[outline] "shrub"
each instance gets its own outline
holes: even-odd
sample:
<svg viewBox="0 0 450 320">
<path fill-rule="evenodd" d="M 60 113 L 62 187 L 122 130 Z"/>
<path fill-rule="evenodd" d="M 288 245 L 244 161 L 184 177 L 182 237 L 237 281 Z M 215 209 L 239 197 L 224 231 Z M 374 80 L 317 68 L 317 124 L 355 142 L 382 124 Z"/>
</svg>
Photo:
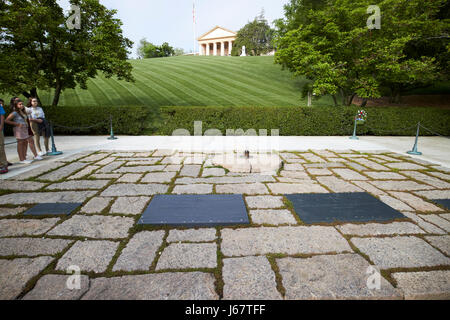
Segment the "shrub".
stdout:
<svg viewBox="0 0 450 320">
<path fill-rule="evenodd" d="M 163 121 L 156 133 L 162 135 L 171 135 L 175 129 L 187 129 L 193 135 L 194 127 L 194 121 L 203 121 L 203 133 L 210 128 L 219 129 L 224 135 L 227 129 L 268 129 L 270 134 L 270 129 L 280 129 L 280 136 L 318 136 L 351 135 L 353 131 L 355 114 L 359 108 L 355 106 L 349 107 L 317 107 L 313 108 L 303 107 L 203 107 L 161 107 Z M 359 135 L 374 135 L 378 136 L 389 135 L 397 136 L 406 135 L 415 135 L 418 121 L 425 126 L 443 135 L 450 135 L 450 110 L 434 108 L 412 107 L 365 107 L 369 117 L 364 125 L 358 125 L 357 131 Z M 433 134 L 421 129 L 421 135 L 431 135 Z"/>
</svg>

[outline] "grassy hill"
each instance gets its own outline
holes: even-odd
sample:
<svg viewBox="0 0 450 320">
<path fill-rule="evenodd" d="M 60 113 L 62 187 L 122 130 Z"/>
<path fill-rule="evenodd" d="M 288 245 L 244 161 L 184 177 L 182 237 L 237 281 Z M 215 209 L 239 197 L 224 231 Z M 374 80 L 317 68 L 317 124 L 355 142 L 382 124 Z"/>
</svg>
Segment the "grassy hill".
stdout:
<svg viewBox="0 0 450 320">
<path fill-rule="evenodd" d="M 136 82 L 130 83 L 113 79 L 105 79 L 102 75 L 88 82 L 88 90 L 77 89 L 64 90 L 60 100 L 60 106 L 112 106 L 143 105 L 152 107 L 161 106 L 287 106 L 306 105 L 306 99 L 301 99 L 301 89 L 307 80 L 302 79 L 293 79 L 291 74 L 287 71 L 282 71 L 280 66 L 273 63 L 273 57 L 199 57 L 186 56 L 168 58 L 137 60 L 131 61 Z M 41 92 L 40 97 L 44 105 L 51 104 L 52 94 Z M 333 100 L 329 97 L 325 97 L 314 103 L 314 105 L 331 105 Z"/>
</svg>

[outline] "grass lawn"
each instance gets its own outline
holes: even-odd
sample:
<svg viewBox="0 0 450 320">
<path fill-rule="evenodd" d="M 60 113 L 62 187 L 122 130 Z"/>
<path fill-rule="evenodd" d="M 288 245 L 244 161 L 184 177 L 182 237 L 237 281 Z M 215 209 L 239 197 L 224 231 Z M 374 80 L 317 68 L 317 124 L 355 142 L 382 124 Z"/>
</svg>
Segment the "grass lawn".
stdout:
<svg viewBox="0 0 450 320">
<path fill-rule="evenodd" d="M 60 101 L 60 106 L 112 106 L 143 105 L 152 107 L 163 106 L 274 106 L 306 106 L 306 99 L 301 99 L 301 89 L 307 80 L 301 78 L 293 79 L 291 73 L 281 70 L 281 66 L 274 64 L 273 57 L 201 57 L 183 56 L 178 57 L 138 60 L 131 61 L 136 82 L 130 83 L 113 79 L 106 79 L 100 75 L 95 79 L 88 82 L 88 90 L 83 90 L 79 88 L 66 90 L 62 94 Z M 40 92 L 40 97 L 44 105 L 51 104 L 52 92 Z M 314 105 L 333 105 L 332 98 L 328 96 L 314 102 Z"/>
</svg>

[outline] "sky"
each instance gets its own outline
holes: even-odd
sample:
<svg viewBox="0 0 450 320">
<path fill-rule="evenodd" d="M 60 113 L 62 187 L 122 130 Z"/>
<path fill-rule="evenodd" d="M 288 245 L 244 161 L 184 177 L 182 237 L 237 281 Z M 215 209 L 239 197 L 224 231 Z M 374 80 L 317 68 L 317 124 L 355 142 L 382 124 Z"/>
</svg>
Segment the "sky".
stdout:
<svg viewBox="0 0 450 320">
<path fill-rule="evenodd" d="M 140 40 L 144 38 L 157 45 L 167 42 L 173 47 L 182 48 L 187 52 L 192 52 L 194 45 L 193 14 L 193 1 L 196 7 L 197 37 L 207 32 L 214 27 L 218 25 L 230 30 L 237 31 L 259 14 L 264 8 L 266 19 L 270 22 L 284 16 L 283 6 L 290 0 L 100 0 L 100 2 L 109 9 L 119 10 L 116 16 L 123 22 L 123 31 L 125 36 L 134 42 L 130 57 L 136 58 L 136 50 Z M 65 11 L 69 6 L 69 0 L 56 0 Z M 198 51 L 198 45 L 195 41 L 196 51 Z"/>
</svg>

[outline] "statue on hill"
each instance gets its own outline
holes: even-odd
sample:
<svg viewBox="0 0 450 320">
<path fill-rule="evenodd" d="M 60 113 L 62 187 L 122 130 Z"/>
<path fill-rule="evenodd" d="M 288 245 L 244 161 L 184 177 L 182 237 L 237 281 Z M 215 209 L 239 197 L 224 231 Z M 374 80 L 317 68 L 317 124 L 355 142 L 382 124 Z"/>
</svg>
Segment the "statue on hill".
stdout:
<svg viewBox="0 0 450 320">
<path fill-rule="evenodd" d="M 247 56 L 246 53 L 246 46 L 243 46 L 242 48 L 242 52 L 240 56 L 243 57 Z"/>
</svg>

